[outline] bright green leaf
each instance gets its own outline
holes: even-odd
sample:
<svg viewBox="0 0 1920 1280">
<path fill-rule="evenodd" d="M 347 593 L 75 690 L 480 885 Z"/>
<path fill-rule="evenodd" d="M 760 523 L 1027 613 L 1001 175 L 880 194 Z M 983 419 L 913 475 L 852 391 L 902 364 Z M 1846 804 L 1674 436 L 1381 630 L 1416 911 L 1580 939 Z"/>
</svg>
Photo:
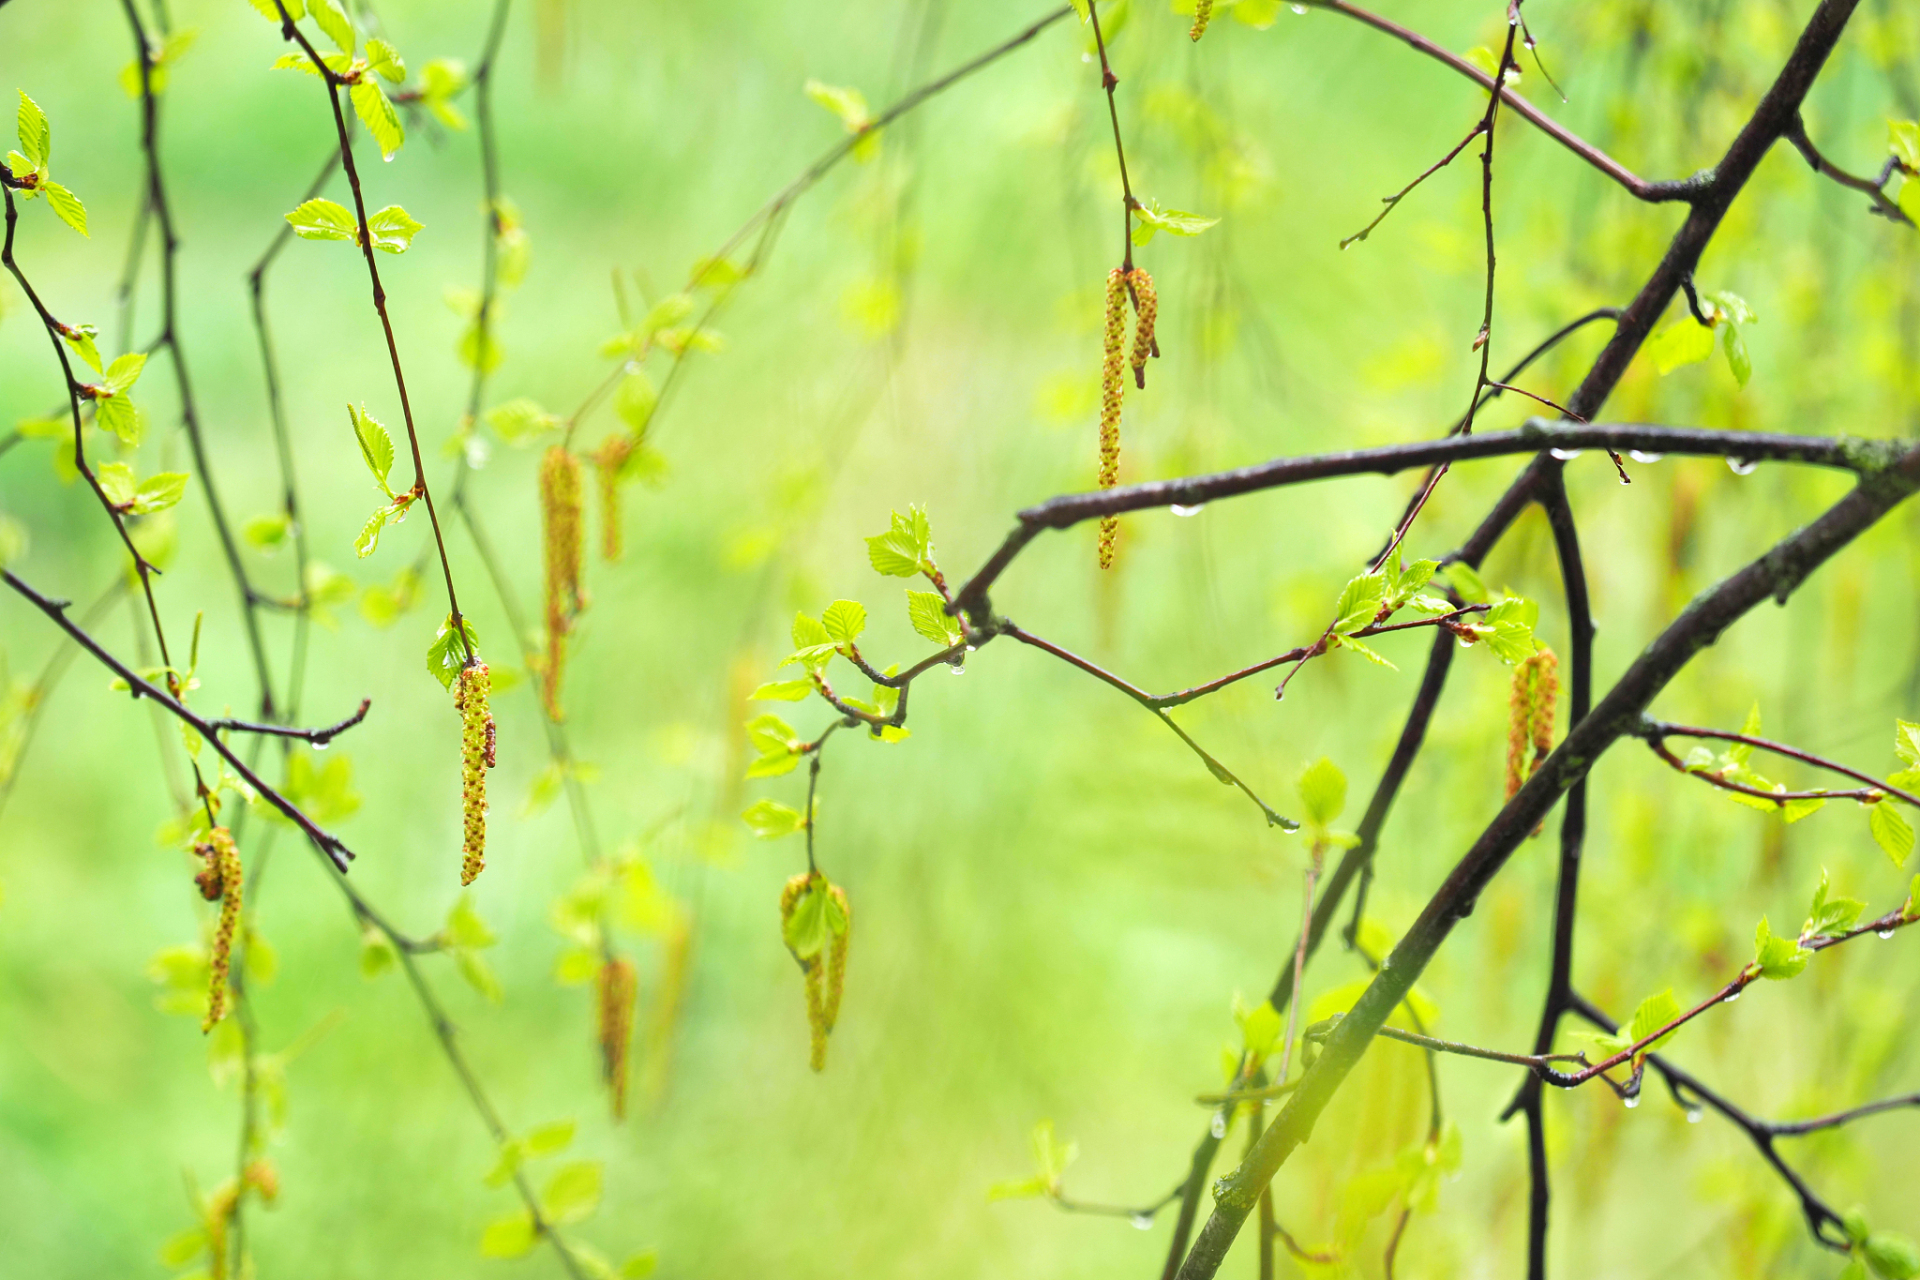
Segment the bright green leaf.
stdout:
<svg viewBox="0 0 1920 1280">
<path fill-rule="evenodd" d="M 1912 827 L 1898 808 L 1896 802 L 1889 798 L 1872 805 L 1869 811 L 1869 823 L 1872 836 L 1896 866 L 1902 865 L 1914 848 L 1915 834 Z"/>
<path fill-rule="evenodd" d="M 580 1161 L 563 1166 L 549 1182 L 542 1200 L 542 1208 L 548 1220 L 558 1225 L 568 1225 L 588 1219 L 598 1208 L 602 1194 L 602 1167 L 598 1162 Z"/>
<path fill-rule="evenodd" d="M 398 255 L 408 249 L 414 236 L 423 226 L 412 219 L 401 206 L 393 205 L 382 209 L 369 217 L 368 226 L 374 249 Z"/>
<path fill-rule="evenodd" d="M 1714 347 L 1713 328 L 1699 323 L 1690 313 L 1682 316 L 1655 335 L 1646 345 L 1646 350 L 1658 373 L 1664 376 L 1685 365 L 1705 360 L 1712 354 Z"/>
<path fill-rule="evenodd" d="M 483 1257 L 506 1259 L 521 1257 L 531 1250 L 538 1237 L 531 1215 L 523 1211 L 492 1222 L 485 1229 L 480 1240 L 480 1251 Z"/>
<path fill-rule="evenodd" d="M 351 211 L 334 201 L 322 198 L 315 198 L 306 201 L 284 216 L 296 235 L 310 240 L 338 240 L 352 242 L 358 242 L 358 223 Z"/>
</svg>

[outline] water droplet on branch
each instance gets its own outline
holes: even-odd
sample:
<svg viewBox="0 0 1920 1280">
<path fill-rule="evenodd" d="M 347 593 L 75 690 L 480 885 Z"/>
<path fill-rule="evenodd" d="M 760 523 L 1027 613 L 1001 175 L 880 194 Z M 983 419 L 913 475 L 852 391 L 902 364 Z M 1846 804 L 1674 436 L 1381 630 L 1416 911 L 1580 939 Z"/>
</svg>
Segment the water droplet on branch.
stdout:
<svg viewBox="0 0 1920 1280">
<path fill-rule="evenodd" d="M 1659 463 L 1666 456 L 1662 453 L 1639 450 L 1630 450 L 1628 456 L 1635 462 L 1645 464 Z"/>
<path fill-rule="evenodd" d="M 1757 461 L 1748 459 L 1729 457 L 1726 462 L 1734 474 L 1741 476 L 1751 475 L 1758 467 Z"/>
<path fill-rule="evenodd" d="M 1188 518 L 1199 514 L 1204 508 L 1204 503 L 1190 505 L 1172 504 L 1169 509 L 1176 517 Z"/>
<path fill-rule="evenodd" d="M 1143 1231 L 1151 1229 L 1153 1222 L 1153 1215 L 1145 1212 L 1135 1212 L 1129 1216 L 1129 1222 L 1135 1228 Z"/>
<path fill-rule="evenodd" d="M 1210 1126 L 1211 1135 L 1216 1139 L 1223 1139 L 1227 1131 L 1227 1124 L 1224 1114 L 1216 1112 L 1212 1119 Z"/>
</svg>

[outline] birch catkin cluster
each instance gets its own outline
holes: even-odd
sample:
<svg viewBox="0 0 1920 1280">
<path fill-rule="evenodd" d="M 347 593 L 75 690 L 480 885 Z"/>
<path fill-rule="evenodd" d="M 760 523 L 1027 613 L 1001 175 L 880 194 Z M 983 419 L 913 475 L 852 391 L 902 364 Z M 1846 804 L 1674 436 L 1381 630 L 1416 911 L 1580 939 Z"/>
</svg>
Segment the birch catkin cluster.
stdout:
<svg viewBox="0 0 1920 1280">
<path fill-rule="evenodd" d="M 216 826 L 210 830 L 207 840 L 196 845 L 194 852 L 204 860 L 205 866 L 194 878 L 205 900 L 221 902 L 221 908 L 210 951 L 208 1008 L 203 1021 L 203 1031 L 209 1031 L 225 1016 L 232 943 L 237 928 L 242 895 L 242 870 L 237 848 L 228 828 Z"/>
<path fill-rule="evenodd" d="M 462 885 L 470 885 L 483 870 L 486 838 L 486 771 L 495 766 L 495 725 L 489 706 L 491 679 L 487 663 L 476 661 L 461 669 L 454 683 L 455 706 L 462 721 L 462 788 L 463 842 Z"/>
<path fill-rule="evenodd" d="M 592 456 L 601 504 L 602 551 L 603 559 L 609 562 L 617 561 L 623 555 L 623 507 L 621 495 L 620 476 L 635 448 L 635 441 L 622 431 L 609 435 Z"/>
<path fill-rule="evenodd" d="M 637 981 L 636 969 L 626 957 L 615 956 L 604 961 L 597 976 L 596 989 L 597 1037 L 602 1057 L 603 1077 L 609 1090 L 613 1115 L 616 1120 L 624 1118 L 627 1090 L 629 1055 Z"/>
<path fill-rule="evenodd" d="M 548 649 L 542 664 L 542 697 L 551 719 L 563 719 L 561 696 L 567 636 L 579 611 L 584 607 L 581 579 L 583 526 L 581 466 L 578 459 L 564 446 L 555 445 L 543 456 L 538 476 L 543 519 L 543 541 L 545 580 L 544 607 Z"/>
<path fill-rule="evenodd" d="M 1552 751 L 1556 708 L 1559 684 L 1557 655 L 1551 649 L 1544 647 L 1515 665 L 1511 693 L 1506 779 L 1506 795 L 1510 800 Z"/>
<path fill-rule="evenodd" d="M 850 900 L 842 887 L 830 884 L 825 876 L 816 871 L 798 873 L 786 882 L 780 900 L 783 933 L 802 968 L 810 1038 L 810 1068 L 817 1073 L 825 1068 L 828 1037 L 836 1024 L 842 1000 L 851 927 Z M 796 925 L 803 912 L 816 911 L 816 929 L 804 946 L 795 945 Z"/>
<path fill-rule="evenodd" d="M 1102 371 L 1098 485 L 1103 490 L 1117 486 L 1119 478 L 1120 429 L 1125 370 L 1131 364 L 1137 388 L 1145 388 L 1145 365 L 1149 356 L 1158 354 L 1154 331 L 1158 305 L 1151 276 L 1142 269 L 1112 268 L 1107 279 Z M 1102 517 L 1099 526 L 1098 556 L 1101 569 L 1112 568 L 1118 529 L 1117 517 Z M 1138 312 L 1130 361 L 1126 349 L 1125 321 L 1129 294 Z"/>
</svg>

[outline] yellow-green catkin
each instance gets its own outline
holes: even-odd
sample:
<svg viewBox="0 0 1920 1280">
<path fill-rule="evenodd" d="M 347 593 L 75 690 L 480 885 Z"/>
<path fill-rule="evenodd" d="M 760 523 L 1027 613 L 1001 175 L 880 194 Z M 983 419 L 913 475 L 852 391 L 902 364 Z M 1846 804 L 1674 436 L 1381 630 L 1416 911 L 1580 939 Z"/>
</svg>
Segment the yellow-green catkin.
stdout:
<svg viewBox="0 0 1920 1280">
<path fill-rule="evenodd" d="M 1194 20 L 1189 33 L 1191 41 L 1197 42 L 1202 38 L 1209 24 L 1212 11 L 1212 0 L 1195 0 Z"/>
<path fill-rule="evenodd" d="M 1557 657 L 1551 649 L 1543 648 L 1515 665 L 1510 699 L 1510 715 L 1506 769 L 1506 793 L 1509 800 L 1542 764 L 1552 750 L 1558 687 Z"/>
<path fill-rule="evenodd" d="M 1158 354 L 1155 332 L 1157 312 L 1157 297 L 1152 278 L 1144 269 L 1136 268 L 1130 273 L 1129 280 L 1137 315 L 1130 361 L 1137 389 L 1144 389 L 1146 384 L 1145 371 L 1149 356 Z"/>
<path fill-rule="evenodd" d="M 564 671 L 566 637 L 585 602 L 581 587 L 582 535 L 582 482 L 580 461 L 566 448 L 556 444 L 544 455 L 538 475 L 542 510 L 545 581 L 545 617 L 548 646 L 541 668 L 543 701 L 552 720 L 563 718 L 560 693 Z"/>
<path fill-rule="evenodd" d="M 1552 751 L 1559 686 L 1557 656 L 1551 649 L 1542 648 L 1530 659 L 1537 664 L 1533 707 L 1529 725 L 1533 757 L 1529 773 L 1536 771 Z"/>
<path fill-rule="evenodd" d="M 848 896 L 841 886 L 835 885 L 830 888 L 830 894 L 838 905 L 846 922 L 846 929 L 830 938 L 828 950 L 823 1019 L 825 1030 L 830 1033 L 836 1025 L 844 988 L 848 946 L 850 940 L 852 913 Z"/>
<path fill-rule="evenodd" d="M 486 771 L 495 766 L 496 727 L 488 705 L 491 683 L 489 667 L 478 660 L 459 671 L 454 684 L 455 705 L 462 722 L 462 791 L 463 839 L 462 886 L 471 884 L 484 867 L 487 805 L 486 794 Z"/>
<path fill-rule="evenodd" d="M 827 1014 L 826 969 L 821 953 L 799 958 L 803 973 L 810 1038 L 810 1068 L 816 1072 L 824 1071 L 828 1034 L 831 1024 Z M 783 888 L 780 905 L 783 934 L 801 899 L 812 887 L 820 873 L 803 871 L 790 878 Z M 840 962 L 844 973 L 844 941 L 840 945 Z M 837 1014 L 837 998 L 833 1007 Z"/>
<path fill-rule="evenodd" d="M 603 1078 L 608 1086 L 613 1116 L 617 1121 L 624 1118 L 629 1070 L 629 1056 L 637 983 L 635 967 L 629 959 L 616 956 L 604 961 L 597 978 L 597 1036 L 602 1057 Z"/>
<path fill-rule="evenodd" d="M 1102 393 L 1100 424 L 1098 486 L 1108 490 L 1118 484 L 1121 410 L 1124 391 L 1125 349 L 1126 272 L 1117 268 L 1110 271 L 1107 283 L 1103 359 L 1101 383 Z M 1117 517 L 1107 516 L 1100 520 L 1098 554 L 1100 568 L 1105 569 L 1112 567 L 1118 527 Z"/>
<path fill-rule="evenodd" d="M 635 447 L 633 439 L 620 431 L 607 437 L 592 456 L 596 472 L 601 509 L 602 555 L 606 562 L 618 561 L 623 553 L 623 517 L 620 475 Z"/>
<path fill-rule="evenodd" d="M 227 1008 L 227 993 L 232 944 L 237 927 L 242 898 L 242 870 L 238 852 L 228 828 L 216 826 L 210 830 L 207 840 L 195 846 L 195 851 L 206 864 L 194 879 L 205 899 L 222 903 L 211 947 L 208 1008 L 203 1021 L 203 1032 L 211 1030 L 225 1015 Z"/>
</svg>

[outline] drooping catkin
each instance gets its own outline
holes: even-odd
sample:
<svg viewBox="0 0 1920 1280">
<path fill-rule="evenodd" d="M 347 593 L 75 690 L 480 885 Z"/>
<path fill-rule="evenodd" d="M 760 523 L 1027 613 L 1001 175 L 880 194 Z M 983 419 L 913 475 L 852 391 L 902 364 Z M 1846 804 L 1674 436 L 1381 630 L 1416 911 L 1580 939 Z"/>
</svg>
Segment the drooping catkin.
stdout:
<svg viewBox="0 0 1920 1280">
<path fill-rule="evenodd" d="M 1511 694 L 1506 773 L 1506 793 L 1509 800 L 1543 763 L 1552 750 L 1558 687 L 1557 657 L 1551 649 L 1542 648 L 1515 665 Z"/>
<path fill-rule="evenodd" d="M 1107 284 L 1103 357 L 1101 382 L 1102 394 L 1100 424 L 1098 486 L 1108 490 L 1117 484 L 1120 447 L 1120 418 L 1124 391 L 1125 347 L 1126 274 L 1120 267 L 1110 271 Z M 1098 558 L 1101 569 L 1110 568 L 1113 562 L 1118 519 L 1108 515 L 1100 521 Z"/>
<path fill-rule="evenodd" d="M 830 888 L 830 893 L 842 912 L 846 928 L 830 938 L 827 961 L 826 988 L 823 1018 L 825 1030 L 830 1033 L 836 1025 L 843 994 L 848 948 L 851 931 L 851 909 L 847 894 L 841 886 L 835 885 Z"/>
<path fill-rule="evenodd" d="M 1144 269 L 1136 268 L 1130 273 L 1129 281 L 1137 315 L 1130 361 L 1137 389 L 1145 389 L 1145 368 L 1149 356 L 1158 354 L 1155 332 L 1157 312 L 1157 297 L 1152 278 Z"/>
<path fill-rule="evenodd" d="M 601 509 L 602 555 L 606 562 L 619 560 L 623 553 L 623 508 L 619 475 L 635 448 L 633 439 L 623 432 L 615 432 L 606 438 L 592 456 L 596 472 Z"/>
<path fill-rule="evenodd" d="M 597 978 L 597 1034 L 602 1057 L 603 1077 L 609 1089 L 613 1116 L 617 1121 L 624 1118 L 627 1091 L 629 1056 L 637 982 L 636 972 L 631 960 L 617 956 L 603 962 Z"/>
<path fill-rule="evenodd" d="M 1194 20 L 1189 33 L 1191 41 L 1197 42 L 1202 38 L 1209 24 L 1212 10 L 1212 0 L 1195 0 Z"/>
<path fill-rule="evenodd" d="M 203 1021 L 203 1032 L 211 1030 L 226 1014 L 227 992 L 232 943 L 237 927 L 242 898 L 242 870 L 238 852 L 228 828 L 216 826 L 211 829 L 207 840 L 195 846 L 195 851 L 206 863 L 194 879 L 204 898 L 222 903 L 211 947 L 208 1008 Z"/>
<path fill-rule="evenodd" d="M 548 647 L 542 666 L 542 696 L 551 719 L 563 718 L 560 691 L 564 672 L 566 637 L 585 601 L 581 589 L 582 531 L 581 467 L 578 459 L 564 446 L 555 445 L 544 454 L 538 475 L 542 510 L 545 581 L 545 613 Z"/>
<path fill-rule="evenodd" d="M 1533 750 L 1533 761 L 1529 772 L 1536 771 L 1553 749 L 1555 720 L 1559 689 L 1557 656 L 1551 649 L 1541 648 L 1533 658 L 1538 664 L 1535 680 L 1535 692 L 1532 715 L 1530 719 L 1530 733 Z"/>
<path fill-rule="evenodd" d="M 492 678 L 486 663 L 477 661 L 459 671 L 454 684 L 455 707 L 461 716 L 463 842 L 462 885 L 470 885 L 483 869 L 486 837 L 486 771 L 495 766 L 496 727 L 488 705 Z"/>
</svg>

